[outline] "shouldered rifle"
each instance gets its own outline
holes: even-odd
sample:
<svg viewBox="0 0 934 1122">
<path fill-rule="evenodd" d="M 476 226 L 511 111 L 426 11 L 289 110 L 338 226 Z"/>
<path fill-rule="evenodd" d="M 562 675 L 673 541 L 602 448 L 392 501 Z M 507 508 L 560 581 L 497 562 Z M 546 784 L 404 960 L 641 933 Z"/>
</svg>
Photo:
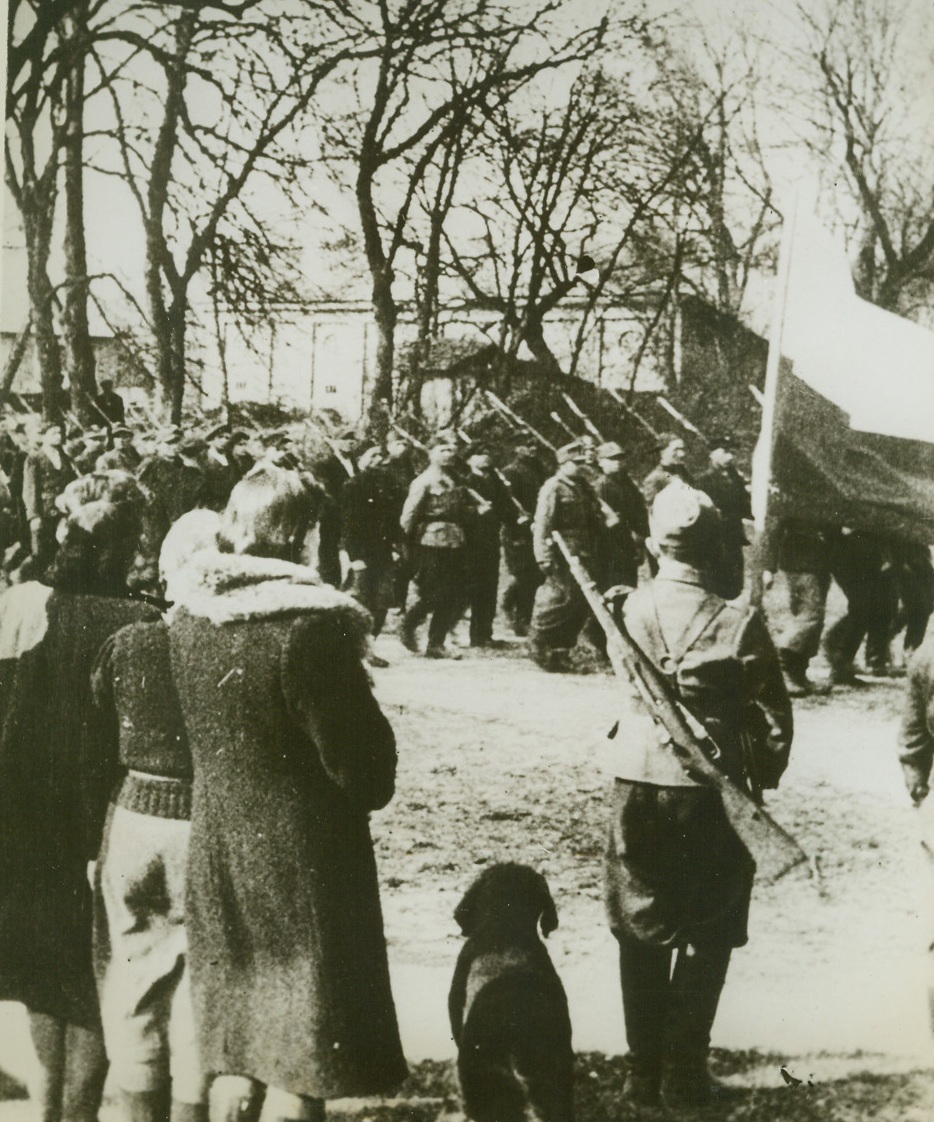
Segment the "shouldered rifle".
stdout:
<svg viewBox="0 0 934 1122">
<path fill-rule="evenodd" d="M 662 395 L 658 395 L 656 399 L 661 407 L 687 431 L 698 437 L 704 444 L 707 448 L 711 448 L 711 442 L 702 431 Z"/>
<path fill-rule="evenodd" d="M 609 394 L 622 408 L 627 415 L 632 417 L 655 441 L 661 441 L 661 434 L 633 408 L 624 401 L 620 394 L 611 387 L 606 387 Z"/>
<path fill-rule="evenodd" d="M 562 392 L 561 396 L 569 408 L 582 423 L 589 434 L 595 438 L 600 443 L 605 443 L 605 438 L 587 414 L 580 408 L 569 394 Z"/>
<path fill-rule="evenodd" d="M 757 870 L 764 881 L 772 882 L 807 860 L 807 856 L 789 834 L 743 789 L 731 780 L 715 762 L 721 753 L 702 725 L 672 693 L 671 686 L 662 673 L 614 618 L 581 562 L 572 552 L 559 532 L 554 532 L 552 538 L 607 638 L 607 653 L 616 675 L 632 683 L 651 717 L 665 735 L 663 742 L 680 757 L 689 773 L 718 790 L 726 814 L 735 832 L 755 862 Z"/>
<path fill-rule="evenodd" d="M 544 447 L 553 453 L 557 451 L 556 447 L 526 421 L 517 414 L 491 390 L 485 390 L 486 396 L 496 410 L 504 417 L 521 430 L 529 434 Z"/>
<path fill-rule="evenodd" d="M 494 465 L 490 469 L 501 483 L 516 512 L 517 518 L 521 521 L 530 522 L 531 516 L 517 497 L 510 481 L 499 468 Z M 462 429 L 458 428 L 456 432 L 458 436 L 469 447 L 473 442 L 469 435 Z"/>
</svg>

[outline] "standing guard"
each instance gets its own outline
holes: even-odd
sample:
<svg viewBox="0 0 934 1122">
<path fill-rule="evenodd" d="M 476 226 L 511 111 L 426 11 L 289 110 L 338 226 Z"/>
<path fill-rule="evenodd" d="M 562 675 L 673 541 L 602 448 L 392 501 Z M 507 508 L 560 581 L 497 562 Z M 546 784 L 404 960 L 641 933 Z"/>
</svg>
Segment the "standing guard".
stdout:
<svg viewBox="0 0 934 1122">
<path fill-rule="evenodd" d="M 636 1105 L 656 1105 L 660 1096 L 673 1109 L 708 1105 L 713 1091 L 707 1066 L 710 1035 L 733 948 L 744 945 L 755 863 L 730 824 L 718 791 L 697 780 L 663 738 L 660 727 L 645 714 L 631 714 L 610 765 L 614 777 L 605 868 L 607 915 L 618 945 L 629 1067 L 623 1095 Z M 660 560 L 657 578 L 630 595 L 623 610 L 627 632 L 649 660 L 667 677 L 681 702 L 704 727 L 721 752 L 717 763 L 728 778 L 758 791 L 776 787 L 786 767 L 792 739 L 792 713 L 776 654 L 762 617 L 755 610 L 727 602 L 709 590 L 708 562 L 716 553 L 720 530 L 717 512 L 705 493 L 674 485 L 659 493 L 651 512 L 651 537 Z"/>
</svg>

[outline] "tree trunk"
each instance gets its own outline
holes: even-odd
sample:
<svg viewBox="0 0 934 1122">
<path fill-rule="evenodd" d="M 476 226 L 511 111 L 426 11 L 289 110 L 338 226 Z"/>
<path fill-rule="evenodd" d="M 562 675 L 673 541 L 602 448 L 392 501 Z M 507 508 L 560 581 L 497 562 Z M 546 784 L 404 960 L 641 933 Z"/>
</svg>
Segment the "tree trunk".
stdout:
<svg viewBox="0 0 934 1122">
<path fill-rule="evenodd" d="M 384 248 L 373 196 L 373 178 L 377 167 L 375 158 L 365 152 L 361 157 L 356 186 L 356 193 L 364 241 L 364 248 L 372 282 L 372 303 L 377 333 L 376 371 L 371 391 L 368 412 L 372 422 L 387 411 L 392 412 L 394 400 L 393 374 L 395 354 L 395 331 L 398 313 L 392 289 L 393 273 Z"/>
<path fill-rule="evenodd" d="M 47 272 L 51 237 L 51 205 L 46 206 L 44 201 L 37 204 L 34 212 L 23 216 L 27 250 L 27 282 L 40 376 L 43 418 L 48 422 L 61 421 L 62 374 L 60 349 L 55 330 L 54 317 L 55 293 Z"/>
<path fill-rule="evenodd" d="M 76 47 L 74 61 L 66 82 L 65 95 L 66 126 L 63 150 L 65 205 L 65 267 L 66 281 L 62 313 L 64 370 L 70 385 L 71 408 L 83 424 L 100 424 L 102 419 L 94 404 L 96 393 L 95 360 L 88 322 L 88 283 L 84 217 L 83 168 L 84 52 Z M 70 22 L 72 42 L 79 43 L 86 33 L 86 0 L 79 5 Z"/>
<path fill-rule="evenodd" d="M 196 8 L 181 13 L 176 24 L 176 47 L 172 65 L 166 68 L 167 87 L 164 113 L 152 157 L 147 196 L 145 285 L 152 321 L 156 354 L 157 400 L 161 414 L 176 424 L 180 422 L 185 378 L 185 281 L 179 274 L 167 243 L 163 220 L 168 204 L 174 154 L 178 143 L 178 132 L 187 81 L 186 60 L 191 48 L 198 17 Z"/>
</svg>

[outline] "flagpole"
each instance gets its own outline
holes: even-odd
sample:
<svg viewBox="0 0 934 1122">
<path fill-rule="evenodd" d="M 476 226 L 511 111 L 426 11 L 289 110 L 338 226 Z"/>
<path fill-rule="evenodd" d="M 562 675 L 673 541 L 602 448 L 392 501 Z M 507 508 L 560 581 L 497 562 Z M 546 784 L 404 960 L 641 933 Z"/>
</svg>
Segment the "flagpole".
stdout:
<svg viewBox="0 0 934 1122">
<path fill-rule="evenodd" d="M 751 599 L 754 604 L 761 603 L 763 588 L 763 570 L 770 565 L 770 537 L 773 529 L 769 517 L 772 465 L 775 442 L 775 416 L 786 310 L 799 197 L 797 191 L 783 225 L 777 275 L 775 300 L 768 348 L 765 383 L 762 404 L 762 420 L 760 433 L 753 459 L 753 484 L 751 497 L 757 540 L 753 560 L 751 578 Z"/>
</svg>

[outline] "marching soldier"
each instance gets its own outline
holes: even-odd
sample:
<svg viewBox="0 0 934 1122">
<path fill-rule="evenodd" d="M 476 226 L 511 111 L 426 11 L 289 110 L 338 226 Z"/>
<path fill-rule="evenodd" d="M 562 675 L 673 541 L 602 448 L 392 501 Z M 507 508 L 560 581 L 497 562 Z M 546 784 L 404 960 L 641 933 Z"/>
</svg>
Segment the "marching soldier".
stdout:
<svg viewBox="0 0 934 1122">
<path fill-rule="evenodd" d="M 648 534 L 648 519 L 643 495 L 623 467 L 623 450 L 617 442 L 608 442 L 599 446 L 597 452 L 601 473 L 595 488 L 598 497 L 616 520 L 602 536 L 597 571 L 597 579 L 602 590 L 618 585 L 636 586 L 644 542 Z"/>
<path fill-rule="evenodd" d="M 783 575 L 785 596 L 785 619 L 776 636 L 775 641 L 786 687 L 791 697 L 801 697 L 813 693 L 815 688 L 807 673 L 810 661 L 819 651 L 824 622 L 826 599 L 830 583 L 830 552 L 829 533 L 792 519 L 783 519 L 770 536 L 774 539 L 774 563 L 769 555 L 773 550 L 771 542 L 764 545 L 765 569 L 769 571 L 775 565 Z"/>
<path fill-rule="evenodd" d="M 457 480 L 452 470 L 457 448 L 453 437 L 442 433 L 429 450 L 429 466 L 411 484 L 400 520 L 409 554 L 414 560 L 415 601 L 404 613 L 401 634 L 403 645 L 417 654 L 417 628 L 430 616 L 425 656 L 431 658 L 455 658 L 459 656 L 445 649 L 445 641 L 466 606 L 467 569 L 467 543 L 474 506 L 466 490 Z"/>
<path fill-rule="evenodd" d="M 559 449 L 557 472 L 542 485 L 533 523 L 533 545 L 536 560 L 545 579 L 536 594 L 530 628 L 530 652 L 533 660 L 548 671 L 569 670 L 569 656 L 589 615 L 589 609 L 576 583 L 568 572 L 551 539 L 553 532 L 559 531 L 585 566 L 593 568 L 604 523 L 598 499 L 588 479 L 589 463 L 593 457 L 592 449 L 582 439 Z"/>
<path fill-rule="evenodd" d="M 693 487 L 694 482 L 687 468 L 686 461 L 687 455 L 685 442 L 679 437 L 670 435 L 664 438 L 664 443 L 660 449 L 659 463 L 645 478 L 642 485 L 643 495 L 648 509 L 650 509 L 658 493 L 675 480 Z"/>
<path fill-rule="evenodd" d="M 717 593 L 727 599 L 733 599 L 742 594 L 744 581 L 744 548 L 747 543 L 743 519 L 752 519 L 752 513 L 749 493 L 745 483 L 736 468 L 732 438 L 723 436 L 709 454 L 709 468 L 699 477 L 697 486 L 710 497 L 721 516 L 721 549 L 714 580 Z"/>
<path fill-rule="evenodd" d="M 755 865 L 727 819 L 719 793 L 689 775 L 648 716 L 633 714 L 619 740 L 612 763 L 614 778 L 605 868 L 607 915 L 618 944 L 625 1026 L 630 1052 L 624 1096 L 637 1105 L 655 1105 L 661 1095 L 671 1108 L 703 1106 L 711 1101 L 712 1089 L 707 1062 L 711 1031 L 732 951 L 747 941 L 747 919 Z M 650 660 L 671 679 L 683 703 L 705 727 L 721 750 L 720 766 L 735 783 L 748 782 L 758 790 L 776 787 L 786 767 L 792 738 L 792 713 L 776 654 L 762 617 L 755 611 L 723 600 L 709 589 L 708 562 L 716 553 L 720 530 L 716 509 L 705 494 L 680 485 L 660 491 L 651 512 L 651 536 L 659 561 L 658 577 L 629 596 L 623 611 L 629 634 Z"/>
<path fill-rule="evenodd" d="M 341 492 L 341 543 L 350 564 L 346 588 L 369 612 L 373 620 L 373 635 L 379 635 L 394 597 L 394 555 L 399 545 L 401 501 L 396 502 L 397 492 L 390 486 L 385 466 L 385 456 L 382 447 L 371 447 L 359 456 L 357 473 L 346 481 Z M 379 667 L 387 665 L 385 660 L 371 654 L 370 663 Z"/>
<path fill-rule="evenodd" d="M 472 524 L 468 545 L 468 560 L 470 587 L 470 646 L 478 648 L 494 647 L 493 625 L 496 612 L 500 562 L 500 528 L 514 520 L 514 512 L 506 487 L 494 472 L 491 458 L 488 452 L 477 446 L 468 456 L 465 483 L 474 497 L 480 499 Z"/>
<path fill-rule="evenodd" d="M 517 448 L 512 461 L 502 470 L 512 492 L 529 517 L 518 517 L 504 523 L 502 530 L 503 555 L 508 577 L 502 600 L 503 608 L 516 635 L 522 638 L 528 634 L 536 591 L 543 579 L 536 561 L 533 547 L 531 513 L 535 511 L 540 490 L 547 475 L 531 446 L 525 445 Z"/>
</svg>

